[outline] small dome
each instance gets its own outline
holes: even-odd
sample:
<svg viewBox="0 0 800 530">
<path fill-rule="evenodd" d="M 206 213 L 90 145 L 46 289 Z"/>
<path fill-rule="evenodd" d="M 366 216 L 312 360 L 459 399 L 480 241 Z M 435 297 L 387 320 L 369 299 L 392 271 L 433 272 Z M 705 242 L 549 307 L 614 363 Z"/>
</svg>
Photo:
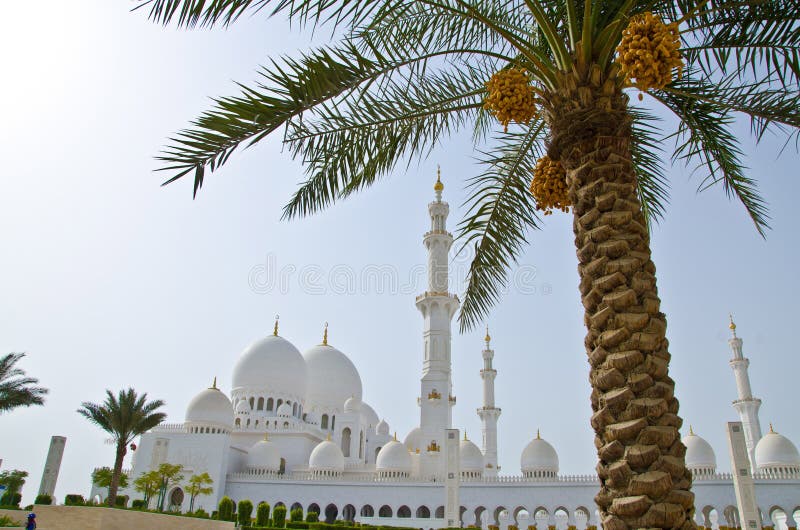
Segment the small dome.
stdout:
<svg viewBox="0 0 800 530">
<path fill-rule="evenodd" d="M 360 411 L 363 423 L 374 428 L 377 426 L 380 420 L 377 414 L 371 406 L 365 402 L 362 401 Z M 387 424 L 387 435 L 389 431 Z"/>
<path fill-rule="evenodd" d="M 236 410 L 234 411 L 238 414 L 246 414 L 250 412 L 250 408 L 248 403 L 247 401 L 243 399 L 236 405 Z"/>
<path fill-rule="evenodd" d="M 423 434 L 420 428 L 416 427 L 410 431 L 408 435 L 404 438 L 404 444 L 409 451 L 413 452 L 419 449 L 424 449 L 427 445 L 423 439 Z"/>
<path fill-rule="evenodd" d="M 319 416 L 316 412 L 312 411 L 309 411 L 304 414 L 305 416 L 305 422 L 309 424 L 318 425 L 319 423 Z"/>
<path fill-rule="evenodd" d="M 308 368 L 308 391 L 306 399 L 307 408 L 317 407 L 321 410 L 333 411 L 340 410 L 347 399 L 353 397 L 362 400 L 362 383 L 359 373 L 350 359 L 344 353 L 329 345 L 323 344 L 311 348 L 303 354 Z"/>
<path fill-rule="evenodd" d="M 185 419 L 186 423 L 209 425 L 221 427 L 228 429 L 232 428 L 234 421 L 233 405 L 226 395 L 214 386 L 206 389 L 197 394 L 190 402 L 187 408 Z"/>
<path fill-rule="evenodd" d="M 460 443 L 460 468 L 462 472 L 482 472 L 484 465 L 484 458 L 482 453 L 476 444 L 465 438 Z"/>
<path fill-rule="evenodd" d="M 716 469 L 716 458 L 712 447 L 706 440 L 696 434 L 690 429 L 690 433 L 681 440 L 686 447 L 685 462 L 687 468 L 693 471 L 710 471 L 712 474 Z"/>
<path fill-rule="evenodd" d="M 390 426 L 385 420 L 381 419 L 379 423 L 376 426 L 376 434 L 382 436 L 389 436 Z"/>
<path fill-rule="evenodd" d="M 273 471 L 279 471 L 281 462 L 279 451 L 277 445 L 266 439 L 258 442 L 250 448 L 247 459 L 247 467 L 254 470 Z"/>
<path fill-rule="evenodd" d="M 270 335 L 251 344 L 243 351 L 234 368 L 233 375 L 233 390 L 243 387 L 267 388 L 271 394 L 280 394 L 299 397 L 305 397 L 308 377 L 305 360 L 296 347 L 284 338 L 274 335 Z"/>
<path fill-rule="evenodd" d="M 775 432 L 770 425 L 770 430 L 757 444 L 755 448 L 755 456 L 756 464 L 759 470 L 763 470 L 775 468 L 791 468 L 796 469 L 800 468 L 800 454 L 794 444 L 787 438 L 782 435 Z"/>
<path fill-rule="evenodd" d="M 537 432 L 537 437 L 528 444 L 523 451 L 521 457 L 521 469 L 523 473 L 532 473 L 545 472 L 548 476 L 557 474 L 559 469 L 559 462 L 557 454 L 552 445 L 539 437 Z"/>
<path fill-rule="evenodd" d="M 312 470 L 319 471 L 329 471 L 340 472 L 344 470 L 344 457 L 342 452 L 338 445 L 329 440 L 325 440 L 318 444 L 313 450 L 309 459 L 309 466 Z"/>
<path fill-rule="evenodd" d="M 355 397 L 356 396 L 351 396 L 344 402 L 343 409 L 345 413 L 358 413 L 361 408 L 361 400 Z"/>
<path fill-rule="evenodd" d="M 411 457 L 405 445 L 396 440 L 392 440 L 382 447 L 377 456 L 376 463 L 376 471 L 388 471 L 410 473 L 412 466 Z"/>
<path fill-rule="evenodd" d="M 277 408 L 276 415 L 283 417 L 288 417 L 292 416 L 293 408 L 288 402 L 284 402 Z"/>
</svg>

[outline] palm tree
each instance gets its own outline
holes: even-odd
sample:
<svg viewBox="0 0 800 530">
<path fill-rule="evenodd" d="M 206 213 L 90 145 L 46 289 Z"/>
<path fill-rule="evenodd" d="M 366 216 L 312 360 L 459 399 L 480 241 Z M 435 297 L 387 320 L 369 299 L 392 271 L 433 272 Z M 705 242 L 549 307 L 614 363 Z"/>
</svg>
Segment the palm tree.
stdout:
<svg viewBox="0 0 800 530">
<path fill-rule="evenodd" d="M 195 474 L 190 477 L 188 482 L 187 489 L 190 496 L 189 512 L 194 512 L 194 503 L 196 498 L 201 495 L 209 495 L 213 493 L 213 487 L 211 487 L 213 480 L 207 471 L 200 474 Z"/>
<path fill-rule="evenodd" d="M 25 353 L 10 353 L 0 358 L 0 414 L 21 406 L 44 405 L 44 395 L 48 394 L 48 389 L 35 386 L 39 382 L 36 378 L 27 377 L 22 369 L 13 367 L 17 362 L 24 357 Z"/>
<path fill-rule="evenodd" d="M 421 0 L 416 2 L 283 0 L 150 0 L 141 2 L 154 22 L 185 27 L 228 25 L 249 13 L 286 13 L 295 24 L 328 27 L 341 41 L 292 58 L 272 59 L 256 86 L 243 86 L 238 95 L 216 99 L 214 106 L 174 138 L 159 158 L 170 182 L 192 174 L 196 195 L 207 173 L 221 168 L 236 149 L 259 141 L 277 131 L 291 154 L 303 162 L 308 176 L 284 208 L 285 219 L 312 214 L 371 185 L 398 167 L 422 158 L 456 132 L 471 129 L 483 170 L 468 180 L 468 210 L 458 229 L 461 243 L 475 250 L 459 320 L 462 330 L 476 326 L 495 303 L 531 231 L 540 225 L 538 209 L 571 208 L 587 334 L 584 342 L 590 365 L 592 418 L 601 486 L 596 499 L 604 528 L 616 530 L 634 527 L 693 528 L 694 500 L 679 433 L 682 422 L 668 369 L 670 356 L 650 248 L 650 225 L 664 214 L 667 195 L 661 149 L 673 138 L 672 160 L 698 166 L 702 189 L 717 186 L 740 201 L 762 236 L 767 228 L 767 208 L 741 163 L 740 139 L 732 133 L 732 122 L 741 115 L 749 120 L 756 141 L 769 132 L 797 142 L 800 125 L 800 30 L 796 0 Z M 649 106 L 662 106 L 676 118 L 676 130 L 663 130 Z M 493 116 L 509 124 L 502 105 L 516 107 L 510 130 L 498 127 Z M 537 197 L 528 192 L 533 172 L 556 186 L 530 185 Z M 524 79 L 516 92 L 503 92 L 503 81 Z M 630 104 L 629 93 L 648 94 L 643 104 Z M 565 189 L 555 201 L 541 190 Z"/>
<path fill-rule="evenodd" d="M 123 460 L 127 452 L 127 447 L 136 437 L 158 425 L 166 419 L 166 414 L 156 411 L 165 404 L 162 400 L 155 400 L 147 403 L 147 393 L 138 396 L 135 390 L 129 388 L 125 390 L 120 390 L 116 397 L 110 390 L 106 390 L 106 400 L 101 404 L 83 402 L 77 412 L 110 434 L 116 445 L 115 460 L 109 488 L 107 503 L 114 507 L 120 482 Z"/>
</svg>

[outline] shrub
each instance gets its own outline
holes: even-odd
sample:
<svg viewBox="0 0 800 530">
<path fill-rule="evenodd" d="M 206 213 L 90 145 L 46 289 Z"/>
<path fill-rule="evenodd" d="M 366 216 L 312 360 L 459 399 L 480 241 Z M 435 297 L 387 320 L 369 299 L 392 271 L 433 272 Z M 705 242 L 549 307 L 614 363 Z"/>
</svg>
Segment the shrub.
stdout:
<svg viewBox="0 0 800 530">
<path fill-rule="evenodd" d="M 0 515 L 0 527 L 23 527 L 24 523 L 15 520 L 7 516 Z"/>
<path fill-rule="evenodd" d="M 129 496 L 125 495 L 118 495 L 115 500 L 115 506 L 120 507 L 127 507 L 128 499 L 129 501 Z"/>
<path fill-rule="evenodd" d="M 0 506 L 12 506 L 18 508 L 21 501 L 22 497 L 20 493 L 14 493 L 6 492 L 0 499 Z"/>
<path fill-rule="evenodd" d="M 39 505 L 51 505 L 53 500 L 51 495 L 43 494 L 37 496 L 34 502 L 34 504 Z"/>
<path fill-rule="evenodd" d="M 68 506 L 78 506 L 85 505 L 85 500 L 83 496 L 79 494 L 67 494 L 65 498 L 64 504 Z"/>
<path fill-rule="evenodd" d="M 276 528 L 284 528 L 286 521 L 286 511 L 287 511 L 285 506 L 276 506 L 273 510 L 273 526 Z"/>
<path fill-rule="evenodd" d="M 510 530 L 518 530 L 518 526 L 516 525 L 508 525 L 507 529 Z"/>
<path fill-rule="evenodd" d="M 249 500 L 245 499 L 238 502 L 238 522 L 240 526 L 249 525 L 251 522 L 251 517 L 253 509 L 253 503 Z"/>
<path fill-rule="evenodd" d="M 234 521 L 234 514 L 235 506 L 233 501 L 228 496 L 224 496 L 220 501 L 218 507 L 219 519 L 223 521 Z"/>
<path fill-rule="evenodd" d="M 300 508 L 295 508 L 290 511 L 290 521 L 294 522 L 303 521 L 303 510 Z"/>
<path fill-rule="evenodd" d="M 269 525 L 270 517 L 270 505 L 265 502 L 260 502 L 257 507 L 256 511 L 256 515 L 255 526 L 260 527 L 265 527 Z"/>
<path fill-rule="evenodd" d="M 318 512 L 314 511 L 311 511 L 306 514 L 306 522 L 311 523 L 315 523 L 319 521 L 319 516 Z"/>
<path fill-rule="evenodd" d="M 134 499 L 131 504 L 132 509 L 146 509 L 147 505 L 143 499 Z"/>
<path fill-rule="evenodd" d="M 309 523 L 300 521 L 290 521 L 286 523 L 286 528 L 289 529 L 296 529 L 307 530 L 309 527 Z"/>
</svg>

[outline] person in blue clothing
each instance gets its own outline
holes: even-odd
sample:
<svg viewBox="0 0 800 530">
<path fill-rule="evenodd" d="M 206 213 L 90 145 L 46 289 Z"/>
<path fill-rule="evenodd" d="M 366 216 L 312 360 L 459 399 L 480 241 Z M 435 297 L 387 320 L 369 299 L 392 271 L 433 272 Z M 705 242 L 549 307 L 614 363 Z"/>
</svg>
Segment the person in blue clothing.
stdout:
<svg viewBox="0 0 800 530">
<path fill-rule="evenodd" d="M 25 529 L 28 530 L 35 530 L 37 526 L 36 521 L 36 516 L 34 513 L 30 513 L 27 518 L 27 523 Z"/>
</svg>

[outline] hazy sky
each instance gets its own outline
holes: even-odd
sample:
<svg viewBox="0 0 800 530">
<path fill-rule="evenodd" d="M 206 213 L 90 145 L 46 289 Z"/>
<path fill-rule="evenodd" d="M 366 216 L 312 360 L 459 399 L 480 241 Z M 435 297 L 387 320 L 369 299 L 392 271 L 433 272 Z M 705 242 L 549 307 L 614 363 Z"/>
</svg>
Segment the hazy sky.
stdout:
<svg viewBox="0 0 800 530">
<path fill-rule="evenodd" d="M 330 322 L 330 342 L 350 356 L 362 374 L 364 397 L 402 438 L 417 423 L 422 321 L 413 299 L 425 287 L 419 272 L 426 258 L 422 241 L 437 163 L 441 165 L 452 230 L 463 214 L 464 180 L 478 171 L 468 134 L 454 138 L 421 164 L 400 169 L 376 187 L 313 218 L 281 223 L 281 208 L 304 175 L 275 139 L 235 156 L 224 170 L 209 177 L 198 199 L 192 202 L 189 180 L 162 188 L 153 158 L 168 137 L 209 106 L 209 97 L 233 93 L 235 81 L 250 82 L 267 57 L 307 48 L 311 39 L 279 19 L 250 18 L 227 31 L 182 31 L 154 26 L 122 0 L 8 2 L 0 22 L 0 153 L 0 254 L 0 352 L 27 351 L 21 367 L 51 390 L 46 406 L 0 415 L 0 454 L 3 469 L 16 468 L 30 472 L 23 502 L 33 502 L 51 435 L 65 435 L 67 444 L 56 494 L 88 493 L 92 467 L 113 464 L 113 452 L 101 431 L 74 413 L 82 401 L 101 401 L 105 389 L 132 387 L 167 402 L 168 422 L 181 422 L 189 400 L 216 377 L 227 392 L 233 366 L 245 345 L 271 331 L 274 314 L 281 314 L 281 334 L 303 350 L 320 342 L 324 321 Z M 672 190 L 667 219 L 653 231 L 652 244 L 673 358 L 671 369 L 685 421 L 714 446 L 720 469 L 729 470 L 724 422 L 738 419 L 730 403 L 737 396 L 729 365 L 727 314 L 733 311 L 748 358 L 754 394 L 763 399 L 761 422 L 800 443 L 796 395 L 800 367 L 796 338 L 798 238 L 798 154 L 791 148 L 778 158 L 780 143 L 768 138 L 758 149 L 746 140 L 747 163 L 770 206 L 773 230 L 762 240 L 739 204 L 729 202 L 719 187 L 697 195 L 698 177 L 680 165 L 671 171 Z M 570 216 L 549 216 L 521 260 L 523 286 L 511 289 L 489 319 L 496 355 L 500 461 L 504 473 L 519 474 L 519 454 L 538 429 L 558 450 L 563 474 L 592 473 L 595 463 L 578 279 Z M 483 329 L 454 337 L 455 424 L 479 441 L 480 372 Z M 452 290 L 463 293 L 464 259 L 455 259 Z M 377 270 L 390 279 L 380 287 L 363 281 Z M 352 290 L 342 281 L 352 276 L 357 284 Z M 736 129 L 747 138 L 748 125 Z"/>
</svg>

